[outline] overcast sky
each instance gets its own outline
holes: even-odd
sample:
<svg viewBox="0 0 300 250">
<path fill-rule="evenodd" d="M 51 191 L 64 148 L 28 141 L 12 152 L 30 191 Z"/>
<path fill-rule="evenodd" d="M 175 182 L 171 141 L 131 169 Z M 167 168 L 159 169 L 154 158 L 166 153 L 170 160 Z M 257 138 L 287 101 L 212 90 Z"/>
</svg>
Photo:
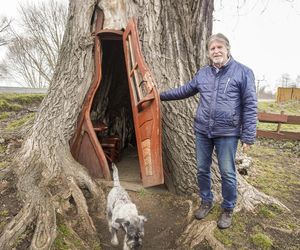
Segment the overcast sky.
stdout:
<svg viewBox="0 0 300 250">
<path fill-rule="evenodd" d="M 266 79 L 261 84 L 267 85 L 274 89 L 275 86 L 282 74 L 287 73 L 294 79 L 300 74 L 300 64 L 298 60 L 300 59 L 300 34 L 299 30 L 300 22 L 300 0 L 247 0 L 245 4 L 241 1 L 235 0 L 215 0 L 214 26 L 213 33 L 221 32 L 227 36 L 231 43 L 233 57 L 237 60 L 253 69 L 257 80 Z M 17 19 L 17 9 L 19 0 L 0 0 L 1 7 L 0 10 L 0 15 L 5 15 Z M 44 0 L 30 0 L 35 2 Z M 67 2 L 67 0 L 61 0 L 60 1 Z M 237 7 L 240 2 L 240 8 Z"/>
<path fill-rule="evenodd" d="M 300 22 L 300 0 L 291 1 L 283 0 L 248 0 L 239 10 L 237 7 L 237 1 L 227 1 L 223 0 L 223 5 L 226 1 L 226 6 L 220 7 L 220 3 L 215 6 L 216 11 L 214 15 L 215 19 L 213 33 L 223 32 L 229 39 L 231 43 L 232 53 L 234 58 L 253 69 L 257 80 L 266 79 L 266 81 L 261 83 L 274 88 L 282 74 L 287 73 L 294 79 L 300 74 L 300 65 L 299 61 L 300 57 L 300 34 L 299 30 Z M 245 1 L 238 1 L 241 3 Z"/>
</svg>

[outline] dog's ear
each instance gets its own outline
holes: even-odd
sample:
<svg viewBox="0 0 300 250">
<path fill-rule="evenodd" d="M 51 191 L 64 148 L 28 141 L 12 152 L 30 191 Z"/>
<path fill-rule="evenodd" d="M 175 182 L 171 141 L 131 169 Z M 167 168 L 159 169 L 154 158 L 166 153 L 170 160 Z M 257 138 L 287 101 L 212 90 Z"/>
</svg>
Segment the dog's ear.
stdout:
<svg viewBox="0 0 300 250">
<path fill-rule="evenodd" d="M 141 215 L 139 216 L 140 220 L 142 220 L 143 222 L 147 222 L 147 218 L 145 216 Z"/>
</svg>

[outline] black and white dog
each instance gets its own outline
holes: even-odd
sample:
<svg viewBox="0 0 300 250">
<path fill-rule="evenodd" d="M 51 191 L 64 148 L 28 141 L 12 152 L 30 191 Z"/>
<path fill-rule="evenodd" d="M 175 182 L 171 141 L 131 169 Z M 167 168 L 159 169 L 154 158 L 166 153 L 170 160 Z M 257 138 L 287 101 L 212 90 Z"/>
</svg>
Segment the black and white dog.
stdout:
<svg viewBox="0 0 300 250">
<path fill-rule="evenodd" d="M 125 234 L 123 246 L 123 250 L 136 249 L 142 245 L 142 239 L 144 235 L 144 224 L 147 220 L 146 217 L 139 215 L 135 204 L 132 203 L 128 194 L 123 187 L 122 188 L 119 181 L 118 170 L 114 163 L 113 165 L 112 163 L 113 173 L 114 186 L 108 195 L 107 202 L 107 215 L 109 230 L 112 235 L 111 241 L 112 245 L 117 246 L 119 243 L 117 236 L 118 229 L 123 228 L 125 232 Z"/>
</svg>

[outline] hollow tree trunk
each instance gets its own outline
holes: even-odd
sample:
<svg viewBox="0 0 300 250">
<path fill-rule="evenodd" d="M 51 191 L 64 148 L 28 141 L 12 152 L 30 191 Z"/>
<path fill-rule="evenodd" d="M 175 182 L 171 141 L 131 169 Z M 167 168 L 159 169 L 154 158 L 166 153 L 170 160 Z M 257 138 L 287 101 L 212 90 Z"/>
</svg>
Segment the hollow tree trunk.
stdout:
<svg viewBox="0 0 300 250">
<path fill-rule="evenodd" d="M 100 212 L 105 201 L 102 190 L 96 186 L 83 167 L 74 160 L 70 153 L 69 142 L 76 128 L 76 123 L 86 94 L 93 81 L 94 64 L 93 51 L 93 14 L 97 4 L 104 12 L 105 19 L 103 28 L 118 29 L 125 28 L 129 18 L 133 16 L 138 19 L 138 26 L 142 51 L 156 81 L 158 88 L 162 90 L 177 86 L 191 79 L 199 67 L 205 65 L 206 61 L 205 50 L 205 43 L 212 30 L 212 23 L 213 1 L 207 0 L 185 0 L 181 1 L 165 0 L 78 0 L 70 1 L 68 21 L 58 63 L 47 96 L 43 101 L 32 128 L 29 132 L 19 153 L 16 158 L 16 172 L 18 179 L 18 189 L 24 205 L 19 213 L 6 227 L 0 238 L 0 249 L 11 249 L 10 242 L 15 242 L 30 224 L 36 225 L 30 249 L 49 249 L 56 236 L 56 220 L 57 214 L 65 215 L 67 210 L 75 203 L 80 225 L 89 232 L 84 241 L 82 235 L 77 235 L 91 249 L 96 232 L 93 222 L 90 217 L 86 200 L 82 189 L 87 189 L 98 205 Z M 193 123 L 193 119 L 198 97 L 180 101 L 163 103 L 162 109 L 163 123 L 164 161 L 166 172 L 170 177 L 177 192 L 190 194 L 197 191 Z M 272 200 L 252 188 L 250 192 L 244 192 L 247 184 L 240 180 L 242 206 L 252 209 L 252 205 L 263 200 Z M 196 226 L 191 225 L 188 230 L 200 232 Z M 184 234 L 185 240 L 179 241 L 184 245 L 190 234 Z M 213 178 L 218 179 L 217 171 Z M 69 223 L 74 229 L 76 224 Z"/>
</svg>

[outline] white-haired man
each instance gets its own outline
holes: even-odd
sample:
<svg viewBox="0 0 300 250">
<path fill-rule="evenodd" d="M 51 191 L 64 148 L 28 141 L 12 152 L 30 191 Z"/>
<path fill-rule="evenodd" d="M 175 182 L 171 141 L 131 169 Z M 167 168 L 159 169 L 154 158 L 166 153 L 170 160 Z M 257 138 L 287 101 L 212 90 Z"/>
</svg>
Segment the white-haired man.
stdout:
<svg viewBox="0 0 300 250">
<path fill-rule="evenodd" d="M 194 127 L 196 138 L 197 176 L 201 201 L 200 207 L 195 214 L 196 219 L 202 219 L 210 212 L 213 207 L 213 194 L 211 190 L 211 173 L 210 169 L 212 161 L 212 153 L 215 148 L 222 181 L 222 213 L 218 221 L 218 227 L 223 229 L 231 226 L 233 210 L 236 204 L 237 196 L 237 187 L 235 161 L 236 152 L 239 138 L 241 141 L 243 150 L 247 150 L 255 141 L 256 133 L 257 107 L 257 101 L 254 75 L 251 69 L 236 61 L 231 57 L 229 40 L 223 34 L 219 33 L 209 37 L 207 44 L 207 54 L 210 63 L 199 70 L 193 79 L 182 86 L 161 93 L 160 97 L 162 101 L 166 101 L 183 99 L 194 95 L 200 93 L 199 105 L 196 112 Z"/>
</svg>

